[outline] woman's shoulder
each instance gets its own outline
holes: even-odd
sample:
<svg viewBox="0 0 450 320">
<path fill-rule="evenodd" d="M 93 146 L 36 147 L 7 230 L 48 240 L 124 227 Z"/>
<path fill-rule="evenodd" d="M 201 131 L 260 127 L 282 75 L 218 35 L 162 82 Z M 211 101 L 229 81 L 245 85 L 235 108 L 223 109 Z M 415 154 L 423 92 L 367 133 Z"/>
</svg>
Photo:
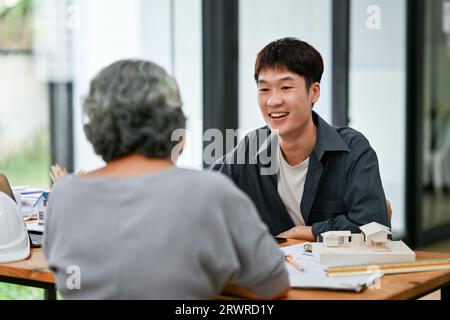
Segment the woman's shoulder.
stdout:
<svg viewBox="0 0 450 320">
<path fill-rule="evenodd" d="M 181 175 L 183 175 L 187 178 L 189 178 L 199 184 L 203 184 L 208 185 L 209 188 L 218 188 L 226 190 L 231 191 L 237 190 L 237 188 L 229 177 L 221 173 L 213 171 L 206 171 L 208 170 L 200 171 L 188 169 L 178 169 Z"/>
<path fill-rule="evenodd" d="M 234 184 L 232 180 L 223 174 L 217 172 L 180 168 L 175 168 L 170 170 L 162 171 L 156 174 L 133 177 L 129 179 L 101 178 L 89 178 L 72 175 L 67 176 L 58 180 L 53 187 L 51 192 L 54 197 L 58 197 L 72 195 L 72 196 L 85 194 L 90 195 L 99 191 L 108 191 L 112 193 L 119 190 L 122 194 L 125 190 L 132 190 L 136 188 L 143 192 L 147 192 L 152 185 L 158 185 L 158 188 L 163 188 L 170 187 L 175 192 L 181 192 L 185 194 L 190 194 L 194 197 L 200 197 L 214 199 L 224 199 L 228 200 L 233 199 L 245 198 L 245 194 Z"/>
<path fill-rule="evenodd" d="M 221 173 L 213 171 L 199 171 L 187 169 L 179 169 L 180 174 L 179 179 L 186 189 L 187 185 L 189 189 L 196 193 L 201 193 L 203 197 L 207 197 L 212 200 L 239 201 L 241 200 L 246 201 L 247 196 L 234 183 L 229 177 Z"/>
<path fill-rule="evenodd" d="M 71 174 L 66 176 L 65 176 L 58 179 L 54 184 L 51 189 L 51 194 L 59 193 L 69 189 L 74 185 L 74 180 L 76 177 L 75 175 Z"/>
</svg>

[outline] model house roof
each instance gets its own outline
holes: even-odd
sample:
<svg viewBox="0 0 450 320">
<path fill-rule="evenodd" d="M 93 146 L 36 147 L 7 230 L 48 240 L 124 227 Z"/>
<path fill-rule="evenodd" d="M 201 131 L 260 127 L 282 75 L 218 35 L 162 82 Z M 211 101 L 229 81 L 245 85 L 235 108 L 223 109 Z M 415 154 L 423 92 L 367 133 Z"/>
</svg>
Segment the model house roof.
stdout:
<svg viewBox="0 0 450 320">
<path fill-rule="evenodd" d="M 391 234 L 390 228 L 375 222 L 371 222 L 373 223 L 370 223 L 360 227 L 361 231 L 367 236 L 371 236 L 381 232 L 387 234 Z"/>
<path fill-rule="evenodd" d="M 320 235 L 324 238 L 334 238 L 345 237 L 349 237 L 351 236 L 351 232 L 349 231 L 331 231 L 323 233 Z"/>
</svg>

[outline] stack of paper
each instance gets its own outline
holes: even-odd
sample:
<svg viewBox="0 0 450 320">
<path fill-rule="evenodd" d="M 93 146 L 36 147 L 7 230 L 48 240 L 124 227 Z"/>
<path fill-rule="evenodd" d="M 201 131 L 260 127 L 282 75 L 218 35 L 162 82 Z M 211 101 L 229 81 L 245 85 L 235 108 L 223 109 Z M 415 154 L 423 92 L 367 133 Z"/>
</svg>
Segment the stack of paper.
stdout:
<svg viewBox="0 0 450 320">
<path fill-rule="evenodd" d="M 37 222 L 33 223 L 27 223 L 27 225 L 26 226 L 28 231 L 32 231 L 40 233 L 43 233 L 44 231 L 44 225 L 37 224 L 39 223 Z"/>
<path fill-rule="evenodd" d="M 280 249 L 286 255 L 290 254 L 303 268 L 303 272 L 298 270 L 288 263 L 286 264 L 289 275 L 290 283 L 292 288 L 313 289 L 319 289 L 340 290 L 360 292 L 365 288 L 373 284 L 382 276 L 381 274 L 330 278 L 326 274 L 323 266 L 319 264 L 317 257 L 304 251 L 304 244 L 299 244 L 297 245 L 281 248 Z"/>
</svg>

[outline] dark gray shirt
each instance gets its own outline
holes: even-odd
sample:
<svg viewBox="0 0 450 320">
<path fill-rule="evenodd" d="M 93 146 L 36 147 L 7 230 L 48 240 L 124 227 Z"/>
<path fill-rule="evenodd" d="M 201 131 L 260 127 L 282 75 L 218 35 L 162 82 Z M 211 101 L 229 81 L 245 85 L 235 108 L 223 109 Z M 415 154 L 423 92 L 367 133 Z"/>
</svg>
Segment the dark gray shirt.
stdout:
<svg viewBox="0 0 450 320">
<path fill-rule="evenodd" d="M 380 176 L 378 162 L 376 154 L 365 137 L 357 131 L 348 127 L 338 128 L 331 126 L 313 111 L 313 117 L 317 130 L 317 140 L 315 148 L 311 154 L 300 209 L 301 213 L 306 224 L 312 227 L 313 234 L 316 239 L 323 232 L 334 230 L 346 230 L 359 233 L 359 226 L 375 221 L 390 228 L 386 200 Z M 271 156 L 277 148 L 277 139 L 266 126 L 248 134 L 235 149 L 211 166 L 211 170 L 220 171 L 232 179 L 236 185 L 248 194 L 257 206 L 261 218 L 268 226 L 273 236 L 295 227 L 277 191 L 277 157 Z"/>
<path fill-rule="evenodd" d="M 51 269 L 55 271 L 57 288 L 66 299 L 198 299 L 211 298 L 220 292 L 228 281 L 251 289 L 263 296 L 273 295 L 289 284 L 282 253 L 258 215 L 252 201 L 226 178 L 218 174 L 179 169 L 171 169 L 154 174 L 138 177 L 121 179 L 109 178 L 84 178 L 69 176 L 56 183 L 51 193 L 46 221 L 44 248 Z M 76 289 L 76 272 L 80 273 L 80 289 Z"/>
</svg>

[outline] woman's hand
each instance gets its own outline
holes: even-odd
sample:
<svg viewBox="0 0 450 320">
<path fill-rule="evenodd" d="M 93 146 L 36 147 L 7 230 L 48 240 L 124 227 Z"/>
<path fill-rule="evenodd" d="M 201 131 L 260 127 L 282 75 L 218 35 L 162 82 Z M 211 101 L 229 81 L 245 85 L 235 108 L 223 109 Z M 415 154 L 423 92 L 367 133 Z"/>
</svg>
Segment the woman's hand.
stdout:
<svg viewBox="0 0 450 320">
<path fill-rule="evenodd" d="M 67 169 L 62 167 L 57 164 L 53 165 L 51 167 L 50 175 L 53 182 L 54 183 L 61 178 L 68 175 Z"/>
<path fill-rule="evenodd" d="M 61 165 L 56 164 L 51 166 L 51 170 L 50 175 L 53 182 L 54 183 L 61 178 L 67 176 L 68 174 L 67 169 L 60 166 Z M 77 175 L 81 175 L 85 172 L 82 170 L 81 170 L 77 173 Z"/>
</svg>

